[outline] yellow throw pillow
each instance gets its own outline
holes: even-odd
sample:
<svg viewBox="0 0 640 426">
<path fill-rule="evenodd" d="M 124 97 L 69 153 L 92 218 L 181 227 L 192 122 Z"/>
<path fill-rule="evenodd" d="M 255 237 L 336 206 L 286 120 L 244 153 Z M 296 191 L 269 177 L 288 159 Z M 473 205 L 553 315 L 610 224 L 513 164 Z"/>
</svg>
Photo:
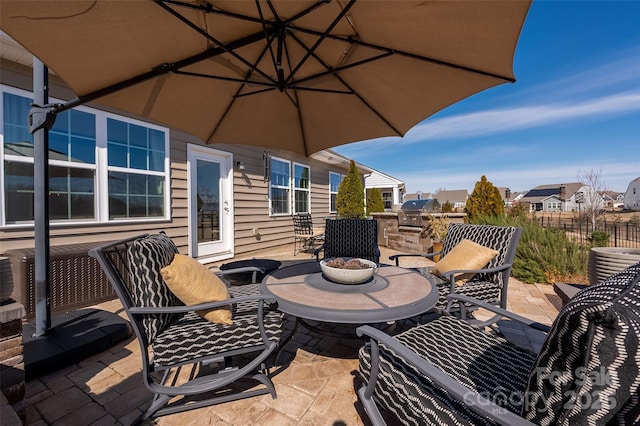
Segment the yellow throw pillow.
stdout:
<svg viewBox="0 0 640 426">
<path fill-rule="evenodd" d="M 441 276 L 448 271 L 457 270 L 475 270 L 480 269 L 487 265 L 499 252 L 466 239 L 463 239 L 448 253 L 438 262 L 435 265 L 432 272 L 437 275 Z M 475 275 L 474 273 L 455 273 L 456 280 L 456 284 L 461 285 L 465 283 Z"/>
<path fill-rule="evenodd" d="M 226 285 L 210 270 L 195 259 L 181 254 L 176 254 L 172 262 L 161 270 L 162 277 L 169 288 L 183 303 L 188 306 L 209 302 L 228 300 L 230 296 Z M 230 304 L 221 308 L 197 311 L 197 313 L 209 321 L 214 323 L 232 325 L 232 308 Z"/>
</svg>

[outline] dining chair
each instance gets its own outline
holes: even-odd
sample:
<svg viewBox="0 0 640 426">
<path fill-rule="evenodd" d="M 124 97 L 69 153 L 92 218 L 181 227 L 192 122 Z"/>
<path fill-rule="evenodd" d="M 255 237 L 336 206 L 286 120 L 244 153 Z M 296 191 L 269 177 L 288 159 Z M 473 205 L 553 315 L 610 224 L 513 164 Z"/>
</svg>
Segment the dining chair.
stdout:
<svg viewBox="0 0 640 426">
<path fill-rule="evenodd" d="M 282 330 L 283 315 L 270 304 L 276 301 L 261 294 L 259 283 L 228 287 L 228 299 L 185 306 L 165 281 L 168 268 L 174 265 L 177 258 L 194 261 L 193 266 L 198 266 L 198 261 L 179 254 L 174 242 L 163 233 L 143 235 L 103 245 L 89 251 L 89 255 L 97 259 L 108 278 L 123 306 L 139 343 L 142 366 L 142 379 L 145 386 L 154 396 L 150 405 L 137 421 L 229 401 L 266 394 L 276 398 L 276 392 L 265 363 L 278 346 Z M 210 314 L 226 310 L 232 316 L 223 322 L 214 322 Z M 216 284 L 216 277 L 203 266 L 205 278 L 211 279 L 211 285 Z M 188 290 L 193 283 L 191 279 L 184 288 Z"/>
<path fill-rule="evenodd" d="M 512 267 L 523 228 L 508 226 L 477 225 L 472 224 L 450 223 L 444 242 L 442 251 L 424 254 L 403 254 L 393 255 L 388 258 L 395 261 L 397 267 L 400 263 L 400 259 L 413 256 L 419 256 L 431 258 L 436 255 L 440 255 L 443 262 L 463 240 L 467 240 L 485 248 L 493 250 L 498 253 L 482 267 L 472 268 L 464 266 L 466 259 L 459 260 L 461 266 L 441 275 L 435 274 L 429 270 L 423 271 L 438 287 L 440 294 L 439 300 L 435 307 L 438 311 L 444 310 L 449 304 L 449 310 L 459 310 L 459 303 L 457 299 L 447 299 L 448 295 L 452 293 L 466 295 L 474 298 L 506 309 L 508 284 Z M 461 275 L 469 277 L 463 284 L 459 279 Z"/>
<path fill-rule="evenodd" d="M 325 227 L 325 240 L 322 246 L 314 251 L 317 260 L 320 260 L 320 253 L 323 253 L 323 259 L 328 258 L 345 257 L 365 259 L 380 263 L 380 251 L 377 240 L 377 221 L 369 219 L 327 219 Z"/>
<path fill-rule="evenodd" d="M 479 327 L 465 320 L 445 314 L 434 321 L 415 326 L 397 336 L 390 336 L 370 326 L 358 327 L 358 334 L 370 338 L 369 342 L 360 350 L 358 395 L 373 425 L 395 424 L 526 425 L 623 425 L 640 424 L 640 380 L 638 360 L 640 356 L 640 262 L 596 285 L 589 286 L 573 297 L 557 316 L 552 326 L 548 327 L 497 307 L 465 296 L 451 294 L 448 298 L 457 298 L 499 314 L 504 320 L 520 324 L 526 329 L 547 333 L 539 354 L 515 344 L 496 333 L 500 329 Z"/>
<path fill-rule="evenodd" d="M 310 250 L 314 248 L 316 242 L 322 241 L 324 238 L 324 232 L 314 229 L 312 217 L 310 213 L 299 213 L 293 215 L 294 235 L 294 256 L 301 251 Z"/>
</svg>

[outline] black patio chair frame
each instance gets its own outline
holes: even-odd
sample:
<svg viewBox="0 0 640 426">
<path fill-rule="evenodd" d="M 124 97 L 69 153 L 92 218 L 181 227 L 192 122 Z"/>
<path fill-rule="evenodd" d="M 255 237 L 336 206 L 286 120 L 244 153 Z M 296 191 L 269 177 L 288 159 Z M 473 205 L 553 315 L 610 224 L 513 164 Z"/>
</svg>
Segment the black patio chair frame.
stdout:
<svg viewBox="0 0 640 426">
<path fill-rule="evenodd" d="M 312 217 L 310 213 L 298 213 L 293 215 L 294 235 L 294 256 L 300 252 L 314 249 L 315 243 L 319 242 L 324 240 L 324 233 L 316 234 L 314 230 Z"/>
<path fill-rule="evenodd" d="M 269 394 L 275 399 L 276 393 L 265 363 L 277 348 L 282 326 L 283 315 L 269 306 L 276 301 L 260 293 L 259 284 L 250 284 L 229 288 L 231 300 L 185 306 L 177 300 L 169 306 L 145 306 L 144 295 L 136 294 L 132 281 L 129 251 L 136 242 L 152 237 L 146 234 L 99 246 L 89 251 L 89 255 L 97 259 L 119 298 L 129 319 L 140 346 L 142 361 L 142 378 L 145 386 L 154 396 L 150 406 L 135 422 L 138 423 L 146 419 L 254 396 Z M 232 304 L 234 325 L 214 324 L 197 315 L 195 311 L 222 307 Z M 154 321 L 163 316 L 171 316 L 171 320 L 155 332 L 155 336 L 149 336 L 147 321 Z M 154 265 L 148 269 L 158 269 L 148 274 L 160 280 L 159 269 L 164 265 Z M 180 339 L 171 339 L 173 331 L 183 331 L 187 334 Z M 172 354 L 158 361 L 160 351 Z M 168 260 L 178 251 L 171 241 L 173 254 L 169 254 Z M 231 363 L 240 357 L 239 366 Z M 249 381 L 243 387 L 236 386 L 245 381 Z M 190 343 L 185 343 L 185 336 L 189 336 Z M 237 387 L 230 390 L 232 384 Z"/>
<path fill-rule="evenodd" d="M 447 310 L 451 312 L 459 309 L 459 300 L 454 298 L 447 299 L 448 294 L 457 294 L 466 295 L 478 300 L 498 306 L 506 310 L 508 284 L 517 249 L 523 230 L 517 227 L 452 223 L 449 227 L 443 246 L 442 251 L 424 254 L 399 254 L 390 256 L 389 260 L 395 260 L 395 264 L 399 267 L 399 260 L 404 257 L 420 256 L 430 259 L 437 255 L 444 257 L 463 239 L 467 239 L 484 246 L 498 251 L 498 255 L 487 264 L 484 268 L 476 270 L 456 270 L 447 272 L 441 277 L 428 273 L 429 279 L 439 287 L 440 298 L 435 308 L 440 311 Z M 455 280 L 458 273 L 472 273 L 476 274 L 464 285 L 456 285 Z M 492 318 L 487 324 L 495 322 L 496 318 Z"/>
<path fill-rule="evenodd" d="M 578 293 L 562 310 L 550 328 L 546 326 L 495 306 L 462 295 L 450 294 L 448 299 L 459 298 L 462 306 L 474 305 L 493 312 L 518 324 L 547 333 L 539 354 L 509 342 L 496 333 L 496 329 L 478 328 L 466 320 L 444 314 L 432 322 L 418 325 L 396 336 L 390 336 L 370 326 L 362 326 L 357 329 L 357 334 L 370 339 L 359 352 L 361 384 L 356 391 L 373 426 L 385 425 L 387 420 L 408 424 L 499 424 L 504 425 L 571 424 L 638 424 L 640 420 L 640 383 L 637 360 L 640 355 L 640 263 Z"/>
</svg>

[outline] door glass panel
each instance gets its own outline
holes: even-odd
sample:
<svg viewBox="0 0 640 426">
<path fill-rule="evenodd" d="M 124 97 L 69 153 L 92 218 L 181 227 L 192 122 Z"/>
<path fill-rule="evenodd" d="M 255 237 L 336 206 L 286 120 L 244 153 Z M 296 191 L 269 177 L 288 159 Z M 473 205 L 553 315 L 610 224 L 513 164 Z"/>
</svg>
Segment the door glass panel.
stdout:
<svg viewBox="0 0 640 426">
<path fill-rule="evenodd" d="M 196 178 L 197 204 L 198 217 L 197 218 L 197 243 L 217 241 L 221 240 L 220 229 L 220 164 L 215 162 L 206 161 L 199 159 L 196 162 L 197 174 Z"/>
</svg>

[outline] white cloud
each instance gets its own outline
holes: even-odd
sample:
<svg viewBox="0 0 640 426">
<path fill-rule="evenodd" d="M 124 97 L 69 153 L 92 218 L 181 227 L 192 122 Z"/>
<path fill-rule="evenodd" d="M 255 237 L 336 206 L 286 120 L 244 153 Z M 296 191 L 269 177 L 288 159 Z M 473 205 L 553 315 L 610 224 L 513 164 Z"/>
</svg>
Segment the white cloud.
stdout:
<svg viewBox="0 0 640 426">
<path fill-rule="evenodd" d="M 535 105 L 506 109 L 497 109 L 453 116 L 425 121 L 413 128 L 402 141 L 406 143 L 413 143 L 423 141 L 427 139 L 442 139 L 472 137 L 509 132 L 554 124 L 558 122 L 583 118 L 601 117 L 605 115 L 640 111 L 640 91 L 632 91 L 580 102 L 573 101 L 569 104 L 558 104 Z"/>
<path fill-rule="evenodd" d="M 568 164 L 553 166 L 531 167 L 525 171 L 519 168 L 496 170 L 487 173 L 482 171 L 480 167 L 466 170 L 465 171 L 440 169 L 399 172 L 386 171 L 391 175 L 405 182 L 408 192 L 432 192 L 439 188 L 454 189 L 467 189 L 471 192 L 475 184 L 483 174 L 496 186 L 505 186 L 517 191 L 527 190 L 539 185 L 563 182 L 578 182 L 578 172 L 585 169 L 584 163 Z M 632 162 L 611 163 L 601 166 L 601 179 L 607 188 L 615 191 L 624 192 L 631 181 L 640 175 L 639 163 L 631 161 Z M 594 170 L 600 170 L 600 167 L 595 167 Z"/>
</svg>

